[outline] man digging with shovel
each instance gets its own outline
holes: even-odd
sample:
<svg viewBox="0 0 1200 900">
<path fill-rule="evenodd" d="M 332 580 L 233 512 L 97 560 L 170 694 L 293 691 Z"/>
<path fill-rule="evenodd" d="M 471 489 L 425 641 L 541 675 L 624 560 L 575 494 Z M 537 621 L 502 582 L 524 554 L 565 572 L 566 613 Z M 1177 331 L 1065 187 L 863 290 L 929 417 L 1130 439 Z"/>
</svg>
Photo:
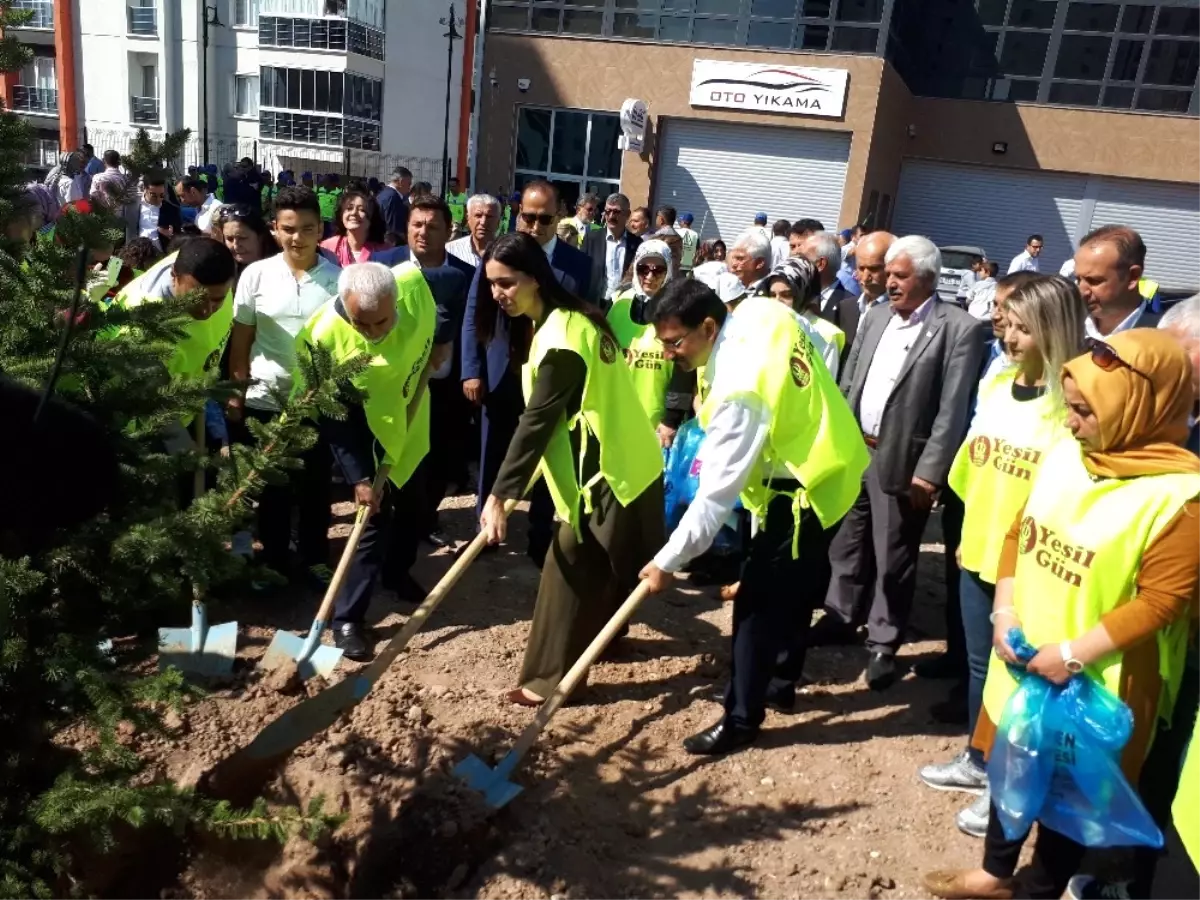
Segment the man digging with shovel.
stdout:
<svg viewBox="0 0 1200 900">
<path fill-rule="evenodd" d="M 346 402 L 347 414 L 342 421 L 323 416 L 318 424 L 347 483 L 354 486 L 356 504 L 368 508 L 368 518 L 335 602 L 333 622 L 334 642 L 348 659 L 362 661 L 373 656 L 364 632 L 364 619 L 398 524 L 417 520 L 420 499 L 404 488 L 429 447 L 429 402 L 426 389 L 436 318 L 435 301 L 419 268 L 408 262 L 392 270 L 381 264 L 369 262 L 347 266 L 339 276 L 338 295 L 315 312 L 298 337 L 298 352 L 307 354 L 314 345 L 328 350 L 337 364 L 364 355 L 371 363 L 351 381 L 365 399 Z M 378 468 L 387 466 L 387 482 L 373 488 Z"/>
<path fill-rule="evenodd" d="M 817 598 L 810 589 L 823 582 L 812 573 L 825 564 L 827 545 L 821 534 L 847 512 L 857 497 L 869 455 L 856 421 L 807 332 L 788 308 L 766 296 L 745 299 L 731 315 L 714 291 L 694 279 L 669 284 L 654 314 L 654 324 L 665 358 L 686 370 L 704 369 L 698 385 L 701 402 L 699 420 L 706 433 L 695 459 L 700 467 L 698 492 L 666 545 L 640 573 L 652 592 L 662 591 L 685 564 L 708 549 L 739 497 L 753 516 L 752 534 L 734 601 L 731 671 L 722 719 L 684 741 L 686 752 L 703 755 L 727 753 L 754 742 L 768 705 L 789 710 L 802 667 L 804 642 Z"/>
</svg>

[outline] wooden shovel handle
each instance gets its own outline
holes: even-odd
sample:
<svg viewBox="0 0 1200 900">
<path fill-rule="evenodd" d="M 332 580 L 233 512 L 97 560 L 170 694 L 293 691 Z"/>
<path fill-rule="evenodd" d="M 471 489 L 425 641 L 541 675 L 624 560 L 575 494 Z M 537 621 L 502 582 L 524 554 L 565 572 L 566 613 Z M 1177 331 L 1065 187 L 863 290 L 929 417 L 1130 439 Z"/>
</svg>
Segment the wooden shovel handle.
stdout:
<svg viewBox="0 0 1200 900">
<path fill-rule="evenodd" d="M 522 733 L 506 757 L 512 759 L 512 766 L 521 759 L 534 744 L 550 720 L 585 676 L 587 672 L 613 639 L 632 617 L 641 603 L 649 593 L 649 583 L 643 580 L 626 600 L 565 675 L 550 696 L 543 703 L 533 721 Z"/>
<path fill-rule="evenodd" d="M 368 507 L 358 505 L 355 522 L 333 576 L 328 586 L 318 610 L 316 619 L 327 624 L 337 595 L 344 581 L 363 532 L 369 519 Z M 387 479 L 390 467 L 380 466 L 372 486 L 373 492 L 378 492 Z"/>
</svg>

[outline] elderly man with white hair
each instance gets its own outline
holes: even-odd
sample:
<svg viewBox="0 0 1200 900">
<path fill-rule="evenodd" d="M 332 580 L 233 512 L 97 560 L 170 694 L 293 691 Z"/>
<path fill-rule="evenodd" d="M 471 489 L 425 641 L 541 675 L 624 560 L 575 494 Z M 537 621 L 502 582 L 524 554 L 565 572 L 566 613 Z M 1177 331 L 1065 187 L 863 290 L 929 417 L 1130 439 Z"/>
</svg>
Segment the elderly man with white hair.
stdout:
<svg viewBox="0 0 1200 900">
<path fill-rule="evenodd" d="M 497 198 L 487 194 L 476 194 L 469 198 L 466 205 L 466 220 L 467 234 L 446 244 L 446 253 L 474 267 L 479 268 L 483 256 L 497 237 L 502 212 L 500 202 Z"/>
<path fill-rule="evenodd" d="M 966 432 L 970 402 L 988 336 L 987 327 L 954 304 L 940 301 L 935 293 L 942 260 L 936 246 L 925 237 L 909 236 L 897 239 L 885 253 L 887 303 L 870 308 L 862 320 L 841 376 L 841 388 L 857 417 L 872 458 L 859 497 L 838 528 L 830 547 L 831 583 L 825 600 L 826 614 L 810 635 L 810 645 L 855 642 L 859 625 L 867 625 L 867 683 L 872 690 L 884 690 L 899 677 L 894 656 L 902 642 L 913 600 L 920 539 L 931 509 L 946 482 L 950 466 Z"/>
<path fill-rule="evenodd" d="M 729 250 L 726 261 L 729 271 L 735 275 L 747 289 L 747 293 L 753 294 L 759 283 L 770 273 L 772 256 L 772 250 L 769 238 L 760 228 L 753 227 L 742 232 Z"/>
<path fill-rule="evenodd" d="M 847 343 L 846 354 L 853 343 L 860 318 L 857 297 L 842 287 L 838 280 L 838 273 L 842 264 L 842 248 L 837 235 L 824 231 L 817 231 L 805 237 L 799 247 L 800 255 L 814 265 L 819 276 L 820 290 L 819 317 L 841 329 Z"/>
<path fill-rule="evenodd" d="M 1200 294 L 1196 294 L 1171 306 L 1161 317 L 1158 327 L 1167 330 L 1180 344 L 1188 354 L 1192 368 L 1192 382 L 1197 408 L 1200 409 Z M 1194 409 L 1186 448 L 1200 455 L 1200 426 Z"/>
<path fill-rule="evenodd" d="M 296 340 L 301 361 L 321 347 L 337 364 L 363 359 L 369 364 L 350 380 L 365 399 L 360 403 L 348 402 L 344 420 L 322 416 L 318 424 L 346 483 L 353 486 L 356 501 L 369 517 L 346 578 L 336 598 L 333 628 L 335 644 L 352 660 L 371 658 L 364 625 L 370 599 L 393 547 L 411 544 L 412 535 L 403 530 L 419 525 L 422 499 L 417 491 L 404 489 L 429 448 L 429 403 L 426 389 L 437 314 L 434 297 L 419 267 L 408 262 L 391 269 L 381 263 L 369 262 L 345 267 L 338 280 L 338 294 L 314 313 Z"/>
</svg>

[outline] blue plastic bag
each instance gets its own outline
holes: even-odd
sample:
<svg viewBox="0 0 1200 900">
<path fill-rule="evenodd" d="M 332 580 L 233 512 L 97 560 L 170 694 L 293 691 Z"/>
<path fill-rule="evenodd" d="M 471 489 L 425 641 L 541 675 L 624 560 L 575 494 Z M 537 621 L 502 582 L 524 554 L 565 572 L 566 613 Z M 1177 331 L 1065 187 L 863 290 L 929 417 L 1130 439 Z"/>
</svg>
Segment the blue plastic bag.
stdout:
<svg viewBox="0 0 1200 900">
<path fill-rule="evenodd" d="M 664 484 L 665 518 L 668 531 L 674 530 L 687 508 L 695 498 L 698 489 L 701 461 L 697 459 L 697 453 L 706 435 L 694 417 L 681 425 L 670 448 L 664 450 Z M 737 530 L 727 525 L 721 528 L 711 548 L 718 553 L 732 553 L 741 549 Z M 739 500 L 734 509 L 742 507 Z"/>
<path fill-rule="evenodd" d="M 1086 847 L 1141 846 L 1162 847 L 1163 836 L 1120 769 L 1120 754 L 1133 732 L 1133 715 L 1123 702 L 1087 676 L 1079 675 L 1060 687 L 1021 668 L 1009 666 L 1019 685 L 1006 705 L 988 764 L 988 777 L 993 803 L 1006 836 L 1012 841 L 1027 834 L 1035 820 Z M 1023 663 L 1037 654 L 1018 627 L 1008 633 L 1009 644 Z"/>
</svg>

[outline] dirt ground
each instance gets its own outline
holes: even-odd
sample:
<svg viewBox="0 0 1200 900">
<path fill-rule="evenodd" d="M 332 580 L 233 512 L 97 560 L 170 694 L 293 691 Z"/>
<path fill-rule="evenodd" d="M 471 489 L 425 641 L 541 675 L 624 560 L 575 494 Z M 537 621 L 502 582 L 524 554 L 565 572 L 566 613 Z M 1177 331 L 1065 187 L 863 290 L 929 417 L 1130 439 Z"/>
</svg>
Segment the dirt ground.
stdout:
<svg viewBox="0 0 1200 900">
<path fill-rule="evenodd" d="M 153 888 L 166 897 L 837 897 L 921 897 L 919 873 L 933 866 L 974 864 L 982 845 L 956 831 L 952 816 L 971 798 L 925 789 L 915 776 L 919 766 L 957 753 L 963 737 L 930 719 L 929 706 L 944 697 L 945 682 L 923 682 L 910 675 L 885 694 L 869 693 L 862 678 L 862 648 L 824 648 L 809 654 L 808 674 L 817 683 L 803 692 L 793 716 L 769 712 L 759 743 L 724 759 L 685 755 L 680 740 L 717 719 L 727 666 L 731 606 L 720 602 L 715 587 L 687 587 L 647 601 L 613 654 L 593 668 L 587 690 L 559 713 L 515 777 L 525 791 L 504 810 L 489 813 L 449 770 L 470 752 L 493 764 L 535 714 L 501 699 L 516 683 L 539 573 L 524 556 L 523 514 L 513 516 L 511 545 L 479 558 L 424 629 L 353 714 L 299 749 L 267 791 L 272 800 L 300 804 L 319 794 L 349 818 L 316 846 L 297 837 L 286 846 L 255 842 L 188 848 Z M 255 664 L 277 627 L 306 631 L 319 598 L 314 594 L 228 604 L 212 610 L 214 622 L 236 618 L 241 626 L 238 667 L 232 684 L 217 687 L 176 722 L 177 738 L 130 737 L 154 763 L 148 775 L 187 779 L 247 742 L 256 731 L 296 701 L 266 688 Z M 902 660 L 910 663 L 942 648 L 943 556 L 936 514 L 923 545 L 916 612 Z M 395 633 L 413 607 L 383 592 L 370 610 L 381 641 Z M 443 504 L 442 527 L 462 542 L 472 535 L 473 498 L 460 496 Z M 430 588 L 454 560 L 450 551 L 423 557 L 413 575 Z M 349 504 L 341 504 L 337 534 L 348 532 Z M 357 667 L 343 660 L 336 679 Z"/>
</svg>

